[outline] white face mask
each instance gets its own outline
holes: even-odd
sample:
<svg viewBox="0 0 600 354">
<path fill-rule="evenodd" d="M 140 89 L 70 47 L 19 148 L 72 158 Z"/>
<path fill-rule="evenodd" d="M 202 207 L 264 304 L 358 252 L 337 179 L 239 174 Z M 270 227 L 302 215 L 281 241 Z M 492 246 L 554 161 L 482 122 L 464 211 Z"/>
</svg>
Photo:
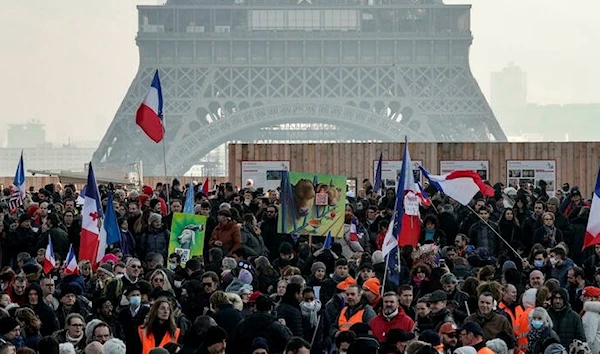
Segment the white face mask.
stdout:
<svg viewBox="0 0 600 354">
<path fill-rule="evenodd" d="M 181 288 L 182 284 L 182 281 L 176 280 L 175 279 L 174 284 L 176 288 Z"/>
<path fill-rule="evenodd" d="M 124 274 L 118 274 L 114 277 L 117 279 L 119 279 L 123 278 Z"/>
</svg>

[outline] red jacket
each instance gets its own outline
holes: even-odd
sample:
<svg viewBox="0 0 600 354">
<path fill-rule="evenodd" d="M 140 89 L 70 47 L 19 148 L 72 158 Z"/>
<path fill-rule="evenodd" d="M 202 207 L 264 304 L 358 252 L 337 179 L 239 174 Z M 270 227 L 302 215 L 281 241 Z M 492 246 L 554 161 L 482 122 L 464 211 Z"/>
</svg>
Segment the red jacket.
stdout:
<svg viewBox="0 0 600 354">
<path fill-rule="evenodd" d="M 406 332 L 412 332 L 414 326 L 414 322 L 409 316 L 405 314 L 404 310 L 400 306 L 398 309 L 398 315 L 394 317 L 389 321 L 381 314 L 371 320 L 369 324 L 373 332 L 373 335 L 381 342 L 386 341 L 386 336 L 388 332 L 392 329 L 401 329 Z"/>
</svg>

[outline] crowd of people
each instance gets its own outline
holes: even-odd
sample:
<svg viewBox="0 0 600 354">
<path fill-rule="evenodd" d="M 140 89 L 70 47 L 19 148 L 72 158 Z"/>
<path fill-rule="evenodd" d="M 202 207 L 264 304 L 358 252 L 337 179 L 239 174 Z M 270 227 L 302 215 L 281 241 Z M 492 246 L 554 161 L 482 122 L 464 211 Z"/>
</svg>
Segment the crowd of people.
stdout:
<svg viewBox="0 0 600 354">
<path fill-rule="evenodd" d="M 111 184 L 99 186 L 104 208 L 111 194 L 120 230 L 120 242 L 109 246 L 100 263 L 80 260 L 77 273 L 67 272 L 65 261 L 70 245 L 79 255 L 82 214 L 78 188 L 74 185 L 49 184 L 38 190 L 31 188 L 23 205 L 11 210 L 6 202 L 0 203 L 1 268 L 0 273 L 0 353 L 101 353 L 298 354 L 442 353 L 473 354 L 600 353 L 600 244 L 582 250 L 590 205 L 578 189 L 565 184 L 550 197 L 543 186 L 524 184 L 515 190 L 496 183 L 494 197 L 474 198 L 468 207 L 427 187 L 432 206 L 421 208 L 422 231 L 418 244 L 398 249 L 398 266 L 389 265 L 381 249 L 396 203 L 395 189 L 389 187 L 381 197 L 366 179 L 356 193 L 347 193 L 343 236 L 326 247 L 322 237 L 278 233 L 279 192 L 253 188 L 251 180 L 242 189 L 225 182 L 204 195 L 199 185 L 194 187 L 194 213 L 207 216 L 203 254 L 182 262 L 179 253 L 168 253 L 172 215 L 183 210 L 187 190 L 176 179 L 169 185 L 144 186 L 140 192 Z M 43 270 L 48 239 L 52 242 L 57 267 L 46 275 Z M 392 268 L 401 274 L 395 284 L 388 275 Z M 7 200 L 11 190 L 1 187 Z"/>
</svg>

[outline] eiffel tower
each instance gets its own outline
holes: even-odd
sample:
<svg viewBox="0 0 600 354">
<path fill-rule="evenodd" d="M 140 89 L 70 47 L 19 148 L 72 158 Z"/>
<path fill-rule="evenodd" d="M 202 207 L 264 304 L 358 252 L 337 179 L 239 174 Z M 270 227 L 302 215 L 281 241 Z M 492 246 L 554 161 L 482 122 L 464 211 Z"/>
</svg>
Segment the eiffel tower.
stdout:
<svg viewBox="0 0 600 354">
<path fill-rule="evenodd" d="M 135 123 L 135 112 L 147 91 L 155 69 L 159 69 L 163 89 L 166 130 L 165 145 L 169 174 L 181 175 L 213 149 L 229 141 L 257 142 L 308 141 L 399 141 L 405 134 L 413 141 L 506 141 L 505 136 L 471 72 L 468 59 L 472 36 L 470 29 L 470 5 L 446 5 L 439 0 L 168 0 L 164 5 L 138 6 L 139 20 L 137 43 L 140 53 L 139 70 L 93 158 L 94 165 L 108 170 L 128 170 L 133 162 L 142 160 L 147 175 L 162 175 L 163 163 L 161 147 L 150 141 Z"/>
</svg>

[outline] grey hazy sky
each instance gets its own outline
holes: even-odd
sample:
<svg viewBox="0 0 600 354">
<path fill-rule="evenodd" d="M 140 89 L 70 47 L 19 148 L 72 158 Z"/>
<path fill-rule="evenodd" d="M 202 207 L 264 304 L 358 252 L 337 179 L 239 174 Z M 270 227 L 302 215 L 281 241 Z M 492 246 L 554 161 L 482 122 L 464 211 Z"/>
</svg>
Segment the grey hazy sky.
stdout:
<svg viewBox="0 0 600 354">
<path fill-rule="evenodd" d="M 134 39 L 137 25 L 136 4 L 156 4 L 158 0 L 3 0 L 0 15 L 0 65 L 2 72 L 0 94 L 3 111 L 0 128 L 4 132 L 7 123 L 25 122 L 33 118 L 46 122 L 48 139 L 65 143 L 69 137 L 75 140 L 100 140 L 112 119 L 137 70 L 138 54 Z M 529 101 L 540 103 L 577 103 L 600 102 L 600 91 L 597 84 L 600 80 L 600 55 L 598 47 L 600 33 L 597 29 L 600 2 L 593 0 L 566 1 L 562 0 L 445 0 L 446 3 L 472 3 L 472 29 L 475 37 L 470 56 L 472 70 L 488 98 L 490 72 L 499 70 L 511 61 L 527 72 Z"/>
</svg>

